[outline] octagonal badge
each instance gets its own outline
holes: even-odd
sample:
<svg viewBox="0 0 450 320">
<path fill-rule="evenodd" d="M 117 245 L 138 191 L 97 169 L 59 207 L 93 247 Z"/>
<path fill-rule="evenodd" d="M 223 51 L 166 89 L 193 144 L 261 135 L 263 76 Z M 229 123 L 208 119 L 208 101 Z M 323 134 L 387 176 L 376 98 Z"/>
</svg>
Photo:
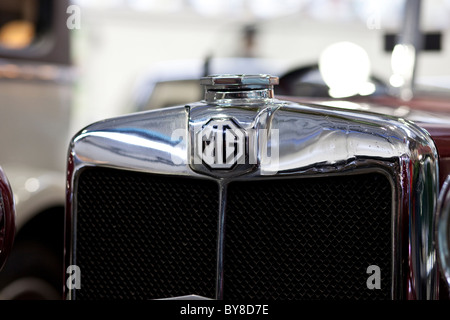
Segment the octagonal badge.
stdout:
<svg viewBox="0 0 450 320">
<path fill-rule="evenodd" d="M 245 164 L 246 160 L 246 131 L 230 119 L 210 119 L 199 131 L 195 133 L 194 152 L 194 164 L 202 164 L 213 170 L 230 170 L 238 164 Z"/>
</svg>

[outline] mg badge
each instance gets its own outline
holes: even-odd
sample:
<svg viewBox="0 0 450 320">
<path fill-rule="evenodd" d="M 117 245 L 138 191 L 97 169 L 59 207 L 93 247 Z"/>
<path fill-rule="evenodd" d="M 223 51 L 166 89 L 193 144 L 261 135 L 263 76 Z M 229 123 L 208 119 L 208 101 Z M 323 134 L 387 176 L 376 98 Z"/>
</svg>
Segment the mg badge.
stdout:
<svg viewBox="0 0 450 320">
<path fill-rule="evenodd" d="M 246 132 L 231 119 L 212 119 L 203 126 L 199 131 L 195 133 L 195 145 L 194 164 L 203 164 L 210 169 L 219 170 L 230 170 L 237 164 L 245 164 L 246 156 Z"/>
</svg>

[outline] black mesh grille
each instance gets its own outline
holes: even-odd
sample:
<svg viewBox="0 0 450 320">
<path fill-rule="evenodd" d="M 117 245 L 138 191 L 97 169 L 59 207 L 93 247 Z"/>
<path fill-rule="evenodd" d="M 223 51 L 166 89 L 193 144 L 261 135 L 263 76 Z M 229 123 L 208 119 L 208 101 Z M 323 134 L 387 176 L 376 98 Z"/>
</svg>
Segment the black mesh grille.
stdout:
<svg viewBox="0 0 450 320">
<path fill-rule="evenodd" d="M 390 299 L 392 254 L 391 231 L 391 185 L 385 176 L 374 174 L 306 179 L 289 179 L 230 183 L 228 190 L 226 217 L 224 299 Z M 93 168 L 83 171 L 79 178 L 77 200 L 76 263 L 82 270 L 82 289 L 76 291 L 76 299 L 148 299 L 195 294 L 213 298 L 215 294 L 218 203 L 218 186 L 215 182 L 176 177 L 161 176 L 110 169 Z M 369 276 L 366 272 L 368 265 L 378 265 L 381 270 L 381 290 L 368 290 L 365 284 Z"/>
<path fill-rule="evenodd" d="M 97 169 L 86 169 L 80 176 L 78 184 L 76 226 L 76 263 L 81 269 L 82 288 L 76 292 L 76 299 L 148 299 L 195 294 L 214 298 L 216 281 L 216 245 L 218 202 L 218 187 L 216 183 L 208 181 L 183 178 L 174 178 L 109 169 Z"/>
<path fill-rule="evenodd" d="M 233 299 L 389 299 L 391 286 L 391 199 L 392 193 L 389 181 L 381 174 L 364 174 L 366 175 L 326 178 L 247 182 L 235 182 L 230 184 L 228 194 L 228 207 L 226 213 L 226 230 L 224 278 L 224 299 Z M 369 265 L 378 265 L 381 271 L 381 290 L 368 290 L 366 283 L 369 276 L 366 272 Z"/>
</svg>

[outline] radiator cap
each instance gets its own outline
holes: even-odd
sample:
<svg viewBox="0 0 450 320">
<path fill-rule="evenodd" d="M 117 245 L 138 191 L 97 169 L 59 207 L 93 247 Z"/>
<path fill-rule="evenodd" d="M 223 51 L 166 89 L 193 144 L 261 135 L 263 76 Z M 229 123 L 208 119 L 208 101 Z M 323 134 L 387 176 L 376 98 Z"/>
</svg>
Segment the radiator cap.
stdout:
<svg viewBox="0 0 450 320">
<path fill-rule="evenodd" d="M 279 84 L 279 78 L 275 76 L 265 74 L 253 75 L 248 75 L 244 74 L 240 75 L 224 74 L 222 75 L 212 75 L 201 78 L 200 82 L 205 88 L 205 100 L 208 102 L 216 102 L 226 100 L 232 100 L 241 99 L 254 100 L 269 99 L 273 98 L 273 86 Z"/>
<path fill-rule="evenodd" d="M 210 86 L 228 86 L 232 87 L 257 86 L 265 87 L 269 86 L 278 85 L 279 81 L 278 77 L 265 74 L 255 75 L 236 75 L 227 74 L 223 75 L 212 75 L 205 77 L 201 78 L 200 83 L 201 85 Z"/>
</svg>

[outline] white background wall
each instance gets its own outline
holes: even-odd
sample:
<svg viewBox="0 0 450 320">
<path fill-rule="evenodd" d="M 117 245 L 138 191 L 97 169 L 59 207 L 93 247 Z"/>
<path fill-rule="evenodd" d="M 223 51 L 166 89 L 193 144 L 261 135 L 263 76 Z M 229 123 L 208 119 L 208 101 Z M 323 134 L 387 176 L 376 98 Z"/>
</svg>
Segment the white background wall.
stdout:
<svg viewBox="0 0 450 320">
<path fill-rule="evenodd" d="M 78 115 L 77 126 L 129 111 L 134 88 L 140 76 L 150 70 L 160 61 L 198 58 L 203 58 L 208 54 L 225 57 L 237 54 L 240 48 L 239 33 L 246 20 L 253 21 L 229 15 L 206 17 L 189 11 L 172 13 L 168 12 L 158 14 L 118 8 L 105 10 L 96 8 L 82 8 L 81 30 L 73 30 L 72 35 L 75 62 L 79 73 L 79 79 L 77 83 L 75 104 Z M 282 59 L 294 67 L 317 62 L 320 53 L 326 46 L 339 41 L 351 41 L 363 47 L 368 53 L 372 63 L 374 74 L 384 79 L 388 79 L 391 72 L 389 53 L 383 51 L 383 33 L 397 30 L 400 21 L 393 19 L 385 23 L 380 19 L 380 29 L 369 29 L 364 19 L 344 21 L 333 19 L 314 19 L 296 14 L 261 22 L 257 45 L 259 56 L 266 58 Z M 418 65 L 418 78 L 426 80 L 443 77 L 440 82 L 447 81 L 450 71 L 450 58 L 448 48 L 450 41 L 450 35 L 447 28 L 443 33 L 443 51 L 422 53 Z M 431 15 L 424 26 L 425 30 L 437 30 Z"/>
</svg>

